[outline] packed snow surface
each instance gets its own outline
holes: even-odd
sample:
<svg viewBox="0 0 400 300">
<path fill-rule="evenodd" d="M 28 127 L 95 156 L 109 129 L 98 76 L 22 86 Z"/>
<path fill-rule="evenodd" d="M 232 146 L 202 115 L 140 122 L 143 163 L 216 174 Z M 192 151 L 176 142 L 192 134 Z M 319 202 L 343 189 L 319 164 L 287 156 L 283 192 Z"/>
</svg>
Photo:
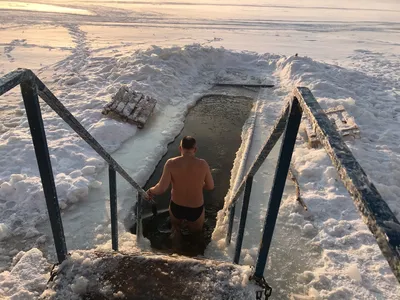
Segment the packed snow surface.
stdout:
<svg viewBox="0 0 400 300">
<path fill-rule="evenodd" d="M 251 275 L 251 268 L 247 266 L 234 266 L 230 263 L 220 263 L 216 265 L 212 260 L 198 260 L 177 255 L 169 256 L 162 256 L 138 251 L 137 247 L 124 250 L 120 249 L 121 253 L 114 254 L 110 251 L 100 252 L 78 250 L 73 252 L 69 258 L 56 268 L 57 275 L 53 281 L 49 284 L 49 288 L 42 295 L 41 299 L 80 299 L 88 293 L 109 299 L 124 298 L 134 299 L 138 293 L 142 298 L 149 295 L 155 296 L 159 299 L 170 299 L 170 297 L 179 295 L 183 299 L 220 299 L 228 294 L 235 299 L 244 299 L 255 298 L 255 291 L 260 288 L 248 282 Z M 164 280 L 165 276 L 173 277 L 172 288 L 168 285 L 169 281 Z M 152 276 L 150 280 L 143 275 Z"/>
<path fill-rule="evenodd" d="M 400 219 L 400 130 L 400 49 L 399 22 L 400 4 L 394 0 L 381 3 L 374 1 L 278 1 L 199 1 L 68 1 L 55 1 L 0 1 L 0 76 L 18 67 L 31 68 L 85 127 L 121 164 L 136 181 L 144 184 L 170 143 L 181 128 L 187 111 L 212 85 L 221 73 L 228 80 L 236 80 L 229 69 L 258 76 L 276 84 L 276 89 L 259 91 L 253 140 L 246 167 L 253 161 L 294 86 L 308 86 L 324 109 L 342 104 L 360 127 L 361 138 L 346 143 L 396 215 Z M 309 212 L 304 212 L 296 202 L 290 189 L 286 189 L 265 276 L 274 283 L 277 298 L 284 298 L 293 293 L 324 299 L 400 299 L 400 288 L 347 192 L 337 178 L 336 172 L 323 149 L 308 149 L 300 133 L 293 157 L 293 162 Z M 0 296 L 16 299 L 31 299 L 37 297 L 47 281 L 47 256 L 55 257 L 44 198 L 20 91 L 16 88 L 0 98 L 0 269 Z M 107 166 L 50 108 L 42 104 L 42 110 L 57 189 L 69 249 L 92 248 L 110 240 Z M 108 119 L 101 115 L 101 109 L 123 83 L 158 100 L 154 114 L 145 129 L 139 131 L 133 126 Z M 255 261 L 276 159 L 276 151 L 260 170 L 255 178 L 241 259 L 242 263 L 251 264 Z M 206 254 L 210 258 L 231 259 L 233 245 L 226 249 L 223 243 L 227 220 L 220 214 L 212 242 Z M 118 176 L 119 219 L 121 233 L 135 197 L 133 190 Z M 232 172 L 231 187 L 235 182 L 245 145 L 239 151 Z M 77 280 L 73 288 L 78 292 L 86 287 L 83 280 Z M 245 124 L 242 137 L 246 142 L 250 127 Z"/>
</svg>

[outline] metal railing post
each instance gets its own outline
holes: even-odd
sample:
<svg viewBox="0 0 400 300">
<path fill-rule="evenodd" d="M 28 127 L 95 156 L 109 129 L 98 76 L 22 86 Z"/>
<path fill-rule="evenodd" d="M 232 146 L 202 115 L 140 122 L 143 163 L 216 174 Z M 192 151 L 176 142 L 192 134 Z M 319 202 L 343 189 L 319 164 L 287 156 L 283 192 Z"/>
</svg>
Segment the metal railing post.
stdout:
<svg viewBox="0 0 400 300">
<path fill-rule="evenodd" d="M 58 200 L 47 143 L 40 107 L 38 97 L 36 84 L 34 80 L 33 73 L 27 71 L 21 84 L 21 91 L 25 107 L 37 161 L 47 207 L 53 235 L 57 256 L 59 263 L 65 260 L 67 256 L 67 250 Z"/>
<path fill-rule="evenodd" d="M 137 242 L 140 242 L 141 238 L 142 230 L 142 197 L 140 193 L 138 191 L 137 196 L 137 215 L 136 230 L 136 234 Z"/>
<path fill-rule="evenodd" d="M 228 227 L 226 239 L 226 245 L 229 245 L 231 241 L 231 239 L 233 228 L 235 213 L 235 211 L 236 205 L 234 204 L 229 208 L 228 213 L 229 216 Z"/>
<path fill-rule="evenodd" d="M 250 198 L 253 180 L 253 176 L 249 175 L 247 179 L 243 201 L 239 226 L 238 233 L 235 250 L 234 263 L 237 264 L 239 263 L 243 239 L 245 228 Z"/>
<path fill-rule="evenodd" d="M 117 198 L 116 177 L 116 172 L 113 167 L 109 164 L 109 179 L 110 201 L 110 206 L 111 224 L 112 244 L 112 248 L 114 251 L 118 251 L 118 226 L 117 205 Z"/>
<path fill-rule="evenodd" d="M 293 97 L 289 116 L 281 147 L 276 170 L 274 178 L 273 185 L 270 196 L 268 208 L 264 225 L 262 239 L 259 250 L 254 277 L 258 278 L 262 278 L 267 260 L 270 247 L 278 214 L 288 172 L 295 144 L 299 126 L 301 121 L 302 111 L 297 99 Z"/>
</svg>

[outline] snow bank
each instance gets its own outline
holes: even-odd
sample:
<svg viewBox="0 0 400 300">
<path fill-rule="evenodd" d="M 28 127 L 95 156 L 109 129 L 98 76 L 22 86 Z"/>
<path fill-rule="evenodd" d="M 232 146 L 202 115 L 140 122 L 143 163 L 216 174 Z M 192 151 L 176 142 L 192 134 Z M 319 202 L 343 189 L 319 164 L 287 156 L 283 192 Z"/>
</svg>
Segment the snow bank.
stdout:
<svg viewBox="0 0 400 300">
<path fill-rule="evenodd" d="M 312 242 L 320 246 L 324 249 L 317 275 L 309 284 L 309 288 L 316 288 L 322 298 L 366 298 L 383 297 L 387 299 L 396 299 L 400 293 L 399 286 L 372 235 L 362 221 L 359 214 L 347 192 L 339 181 L 329 159 L 322 149 L 308 149 L 304 143 L 299 142 L 296 146 L 293 163 L 298 172 L 304 200 L 314 215 L 314 220 L 319 231 Z M 289 57 L 278 62 L 277 74 L 286 86 L 297 85 L 305 85 L 311 89 L 323 108 L 330 107 L 342 104 L 354 118 L 361 131 L 361 139 L 346 143 L 394 213 L 400 218 L 399 187 L 400 174 L 396 171 L 400 168 L 400 149 L 397 142 L 400 136 L 398 128 L 399 113 L 393 110 L 398 100 L 392 91 L 394 82 L 381 77 L 378 73 L 385 72 L 377 67 L 375 74 L 369 74 L 320 63 L 307 58 Z"/>
<path fill-rule="evenodd" d="M 26 252 L 20 252 L 14 257 L 13 264 L 10 271 L 5 271 L 0 274 L 0 299 L 37 299 L 45 288 L 49 278 L 50 266 L 48 262 L 44 259 L 41 251 L 35 248 L 34 248 Z"/>
<path fill-rule="evenodd" d="M 56 269 L 57 275 L 50 283 L 48 289 L 42 294 L 40 299 L 80 299 L 89 295 L 95 298 L 117 298 L 174 299 L 178 297 L 182 299 L 228 299 L 227 297 L 235 299 L 255 299 L 255 291 L 261 289 L 249 282 L 251 268 L 244 266 L 235 266 L 229 263 L 215 262 L 208 260 L 199 260 L 178 256 L 164 256 L 147 253 L 120 253 L 85 251 L 74 251 L 71 256 Z"/>
<path fill-rule="evenodd" d="M 291 58 L 279 60 L 277 70 L 283 86 L 289 90 L 296 85 L 308 86 L 316 97 L 323 108 L 331 107 L 342 104 L 354 118 L 361 131 L 361 138 L 347 144 L 360 164 L 376 185 L 379 191 L 396 215 L 400 219 L 400 205 L 397 200 L 400 195 L 400 172 L 400 160 L 398 156 L 400 151 L 397 141 L 400 137 L 398 126 L 400 119 L 400 113 L 395 109 L 398 105 L 398 96 L 392 91 L 396 84 L 396 79 L 388 80 L 379 76 L 384 70 L 376 69 L 376 74 L 368 74 L 314 61 L 308 58 L 289 57 Z M 319 160 L 324 159 L 325 155 L 320 155 L 313 160 L 309 159 L 319 150 L 310 150 L 297 146 L 299 153 L 295 153 L 295 159 L 301 159 L 303 163 L 299 165 L 299 172 L 306 172 L 310 169 L 305 162 L 318 164 Z M 336 178 L 334 169 L 320 163 L 319 168 L 323 169 L 325 179 Z M 314 177 L 318 176 L 314 171 L 318 166 L 313 167 Z"/>
<path fill-rule="evenodd" d="M 123 142 L 137 134 L 137 127 L 105 118 L 101 113 L 101 109 L 123 83 L 153 97 L 158 101 L 153 118 L 161 118 L 168 111 L 168 123 L 164 125 L 162 135 L 154 136 L 152 149 L 142 161 L 149 163 L 129 175 L 143 184 L 153 170 L 156 161 L 166 150 L 167 143 L 172 140 L 182 127 L 187 109 L 195 103 L 199 94 L 206 90 L 214 81 L 216 74 L 227 66 L 234 66 L 240 69 L 261 71 L 269 66 L 269 55 L 263 56 L 252 53 L 238 53 L 221 49 L 207 48 L 196 45 L 184 47 L 160 48 L 155 46 L 145 51 L 139 51 L 123 56 L 101 57 L 88 57 L 85 49 L 77 49 L 75 57 L 71 60 L 61 62 L 55 66 L 52 78 L 42 79 L 65 105 L 100 143 L 107 151 L 112 152 L 119 148 Z M 7 209 L 0 212 L 0 222 L 4 222 L 11 230 L 13 235 L 24 234 L 23 223 L 25 228 L 33 226 L 47 215 L 42 190 L 26 117 L 20 116 L 15 129 L 7 131 L 0 136 L 0 163 L 3 167 L 0 172 L 0 197 L 7 200 Z M 99 183 L 94 180 L 105 164 L 58 116 L 43 104 L 42 109 L 58 196 L 62 208 L 86 200 L 89 187 L 98 187 Z"/>
<path fill-rule="evenodd" d="M 181 127 L 186 110 L 196 98 L 192 92 L 205 90 L 215 74 L 211 71 L 224 65 L 241 69 L 245 72 L 257 70 L 267 73 L 276 69 L 276 78 L 283 88 L 261 96 L 270 101 L 260 108 L 259 121 L 250 156 L 254 156 L 278 114 L 284 98 L 295 84 L 308 85 L 322 104 L 327 106 L 341 104 L 354 116 L 361 129 L 361 139 L 348 144 L 391 208 L 399 216 L 399 163 L 398 128 L 400 108 L 399 67 L 396 1 L 379 2 L 365 1 L 350 2 L 336 1 L 323 2 L 326 10 L 315 6 L 316 0 L 298 1 L 289 0 L 281 3 L 285 8 L 261 4 L 255 0 L 256 8 L 228 7 L 230 13 L 220 19 L 220 7 L 202 5 L 187 10 L 165 11 L 165 7 L 140 11 L 140 23 L 138 27 L 136 7 L 122 2 L 118 8 L 114 2 L 90 8 L 99 15 L 90 26 L 81 27 L 93 32 L 90 46 L 85 34 L 76 24 L 85 24 L 84 19 L 62 18 L 57 14 L 3 14 L 1 26 L 4 50 L 0 74 L 4 74 L 10 66 L 28 66 L 37 69 L 45 62 L 46 67 L 40 77 L 100 141 L 110 151 L 117 149 L 123 141 L 136 134 L 137 141 L 144 141 L 135 129 L 102 118 L 99 111 L 121 84 L 126 83 L 159 98 L 160 102 L 155 115 L 155 120 L 169 120 L 156 137 L 155 147 L 146 146 L 139 167 L 130 171 L 135 178 L 143 183 L 165 150 L 166 144 Z M 287 194 L 283 200 L 281 211 L 282 221 L 277 228 L 292 228 L 285 237 L 296 235 L 323 249 L 319 263 L 308 263 L 318 269 L 305 271 L 295 280 L 305 284 L 306 292 L 311 298 L 344 299 L 399 298 L 398 286 L 370 234 L 362 223 L 347 193 L 339 183 L 324 150 L 307 150 L 300 141 L 294 155 L 294 164 L 300 175 L 302 194 L 310 209 L 309 215 L 302 212 Z M 32 226 L 46 217 L 43 195 L 18 89 L 8 93 L 0 111 L 0 214 L 0 247 L 27 246 L 31 240 L 11 238 L 17 234 L 30 239 L 37 234 Z M 104 166 L 103 162 L 46 107 L 42 105 L 62 208 L 86 199 L 88 186 L 99 188 L 101 183 L 94 178 Z M 256 178 L 245 237 L 243 261 L 250 264 L 255 260 L 259 238 L 256 233 L 262 225 L 269 189 L 272 161 L 269 167 L 262 168 Z M 158 45 L 192 42 L 192 40 L 242 49 L 254 49 L 288 54 L 294 52 L 337 62 L 348 69 L 316 62 L 307 58 L 283 57 L 276 66 L 279 57 L 235 54 L 219 49 L 201 49 L 194 47 L 160 49 L 156 48 L 126 55 L 129 48 L 156 41 Z M 271 274 L 276 257 L 272 257 L 268 265 L 269 276 L 285 280 L 285 269 L 278 266 L 277 273 Z M 268 18 L 279 22 L 257 22 L 261 9 L 265 9 Z M 16 254 L 16 250 L 0 249 L 1 258 Z M 43 21 L 53 23 L 56 27 L 43 33 Z M 72 40 L 77 44 L 73 55 L 67 58 Z M 280 265 L 297 271 L 288 261 L 296 261 L 291 258 Z M 263 58 L 271 58 L 269 70 L 265 65 Z M 287 246 L 281 254 L 292 254 Z M 25 40 L 26 36 L 32 36 L 36 34 L 35 40 Z M 119 25 L 111 29 L 110 20 Z M 154 78 L 158 86 L 152 91 Z M 230 0 L 224 3 L 244 3 Z M 323 20 L 312 24 L 308 20 Z M 235 167 L 241 159 L 239 152 Z M 221 237 L 225 228 L 219 227 Z M 326 23 L 327 17 L 335 21 Z M 110 37 L 102 44 L 105 35 Z M 81 1 L 74 1 L 84 8 Z M 50 66 L 56 60 L 61 62 Z"/>
<path fill-rule="evenodd" d="M 307 85 L 325 108 L 343 104 L 361 128 L 361 140 L 349 141 L 348 145 L 393 211 L 399 218 L 400 204 L 396 202 L 400 195 L 400 168 L 398 141 L 398 97 L 393 91 L 393 82 L 382 76 L 377 76 L 318 62 L 302 57 L 284 57 L 234 52 L 194 45 L 185 47 L 162 48 L 154 47 L 125 56 L 89 57 L 83 49 L 72 61 L 62 62 L 55 66 L 51 79 L 44 80 L 63 102 L 108 151 L 113 152 L 126 140 L 138 135 L 135 127 L 104 118 L 100 112 L 102 107 L 118 89 L 121 84 L 126 84 L 132 88 L 148 94 L 158 100 L 153 119 L 169 120 L 161 127 L 156 127 L 160 132 L 151 138 L 152 144 L 140 159 L 140 166 L 129 174 L 136 180 L 143 184 L 153 170 L 157 161 L 166 150 L 166 146 L 181 129 L 187 109 L 194 104 L 198 96 L 209 88 L 218 74 L 224 74 L 223 70 L 230 67 L 266 76 L 274 74 L 281 87 L 270 94 L 266 92 L 259 96 L 268 101 L 259 107 L 253 143 L 248 162 L 253 161 L 288 95 L 295 85 Z M 302 236 L 301 242 L 309 246 L 322 248 L 322 253 L 317 257 L 304 256 L 304 261 L 317 261 L 315 270 L 300 271 L 296 280 L 307 288 L 310 295 L 333 299 L 370 298 L 378 295 L 393 300 L 399 292 L 396 282 L 374 239 L 362 222 L 347 192 L 337 180 L 336 173 L 323 149 L 308 149 L 303 141 L 299 140 L 292 161 L 298 173 L 303 197 L 311 212 L 305 215 L 291 200 L 289 192 L 284 199 L 281 227 L 293 226 L 293 232 Z M 20 234 L 28 236 L 28 229 L 45 217 L 46 212 L 41 186 L 26 120 L 22 117 L 15 117 L 16 129 L 5 131 L 0 137 L 0 162 L 4 167 L 0 173 L 0 199 L 7 199 L 0 204 L 1 239 Z M 104 162 L 57 117 L 46 107 L 42 107 L 59 198 L 63 208 L 86 199 L 89 187 L 100 187 L 95 177 L 104 167 Z M 254 263 L 260 237 L 251 234 L 261 228 L 266 206 L 261 200 L 268 198 L 272 160 L 270 166 L 261 168 L 253 187 L 253 198 L 261 199 L 250 208 L 246 235 L 251 237 L 244 245 L 243 254 L 245 263 Z M 232 247 L 222 250 L 226 221 L 220 213 L 209 256 L 230 258 Z M 232 187 L 239 167 L 242 153 L 247 145 L 243 144 L 239 152 L 232 171 Z M 74 291 L 84 291 L 86 281 L 80 277 L 73 280 Z M 245 141 L 250 126 L 245 126 L 243 136 Z M 233 79 L 230 73 L 223 78 Z M 149 122 L 149 129 L 157 121 Z"/>
<path fill-rule="evenodd" d="M 284 195 L 266 275 L 273 282 L 275 277 L 284 276 L 285 270 L 282 266 L 300 260 L 308 262 L 307 269 L 295 268 L 294 291 L 305 290 L 309 296 L 324 299 L 370 299 L 374 298 L 397 299 L 400 294 L 400 288 L 379 248 L 374 238 L 362 220 L 349 195 L 339 180 L 335 169 L 323 149 L 309 149 L 300 133 L 296 146 L 292 161 L 298 174 L 302 197 L 309 209 L 309 213 L 302 211 L 289 194 Z M 277 61 L 275 76 L 281 87 L 272 93 L 265 90 L 260 96 L 269 101 L 259 111 L 259 130 L 256 129 L 255 142 L 250 155 L 256 155 L 279 113 L 278 107 L 282 107 L 283 101 L 295 86 L 308 86 L 324 109 L 342 104 L 354 118 L 361 130 L 361 138 L 346 143 L 376 186 L 392 210 L 399 219 L 400 203 L 396 200 L 400 198 L 399 182 L 400 156 L 398 123 L 400 115 L 396 108 L 398 99 L 393 90 L 396 85 L 395 80 L 388 80 L 389 76 L 383 76 L 384 70 L 376 69 L 376 74 L 371 74 L 372 67 L 366 73 L 318 62 L 307 57 L 283 57 Z M 265 200 L 268 196 L 273 174 L 267 167 L 263 166 L 255 178 L 243 248 L 243 262 L 255 263 L 260 236 L 251 233 L 258 232 L 262 227 L 267 204 Z M 225 258 L 232 254 L 232 246 L 226 251 L 224 242 L 227 220 L 221 212 L 218 217 L 217 228 L 213 235 L 213 243 L 207 254 L 214 255 L 218 248 L 222 251 Z M 294 257 L 288 257 L 286 262 L 281 260 L 290 249 L 304 243 Z M 289 232 L 279 240 L 279 231 L 291 227 Z M 284 239 L 292 239 L 291 243 L 278 250 Z M 309 269 L 311 265 L 315 266 L 314 270 Z M 274 251 L 278 251 L 278 255 L 274 255 Z"/>
</svg>

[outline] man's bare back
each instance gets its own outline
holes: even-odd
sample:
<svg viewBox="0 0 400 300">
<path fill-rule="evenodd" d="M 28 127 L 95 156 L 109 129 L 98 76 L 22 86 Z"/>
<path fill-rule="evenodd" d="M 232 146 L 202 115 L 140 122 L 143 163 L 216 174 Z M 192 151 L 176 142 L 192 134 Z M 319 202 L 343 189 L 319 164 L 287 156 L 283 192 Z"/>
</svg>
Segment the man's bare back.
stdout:
<svg viewBox="0 0 400 300">
<path fill-rule="evenodd" d="M 214 188 L 214 184 L 209 165 L 206 161 L 195 157 L 197 149 L 195 138 L 189 137 L 184 137 L 179 148 L 181 156 L 169 159 L 166 163 L 164 167 L 163 173 L 158 183 L 147 191 L 150 199 L 154 195 L 159 195 L 165 192 L 172 183 L 170 210 L 171 221 L 175 231 L 177 231 L 182 221 L 187 220 L 190 231 L 198 232 L 202 230 L 204 219 L 204 210 L 203 189 L 211 190 Z"/>
<path fill-rule="evenodd" d="M 208 189 L 213 189 L 213 180 L 211 176 L 210 169 L 206 161 L 192 156 L 181 156 L 170 159 L 167 163 L 171 174 L 172 189 L 171 194 L 171 200 L 175 203 L 182 206 L 194 208 L 202 206 L 204 204 L 203 195 L 203 188 Z"/>
</svg>

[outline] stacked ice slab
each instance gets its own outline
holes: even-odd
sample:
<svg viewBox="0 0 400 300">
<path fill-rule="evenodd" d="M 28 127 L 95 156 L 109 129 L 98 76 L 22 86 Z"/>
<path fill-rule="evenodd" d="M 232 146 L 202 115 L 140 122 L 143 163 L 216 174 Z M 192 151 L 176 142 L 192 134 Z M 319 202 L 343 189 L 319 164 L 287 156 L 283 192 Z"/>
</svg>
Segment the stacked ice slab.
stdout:
<svg viewBox="0 0 400 300">
<path fill-rule="evenodd" d="M 156 104 L 156 100 L 151 97 L 135 91 L 130 91 L 127 86 L 122 86 L 116 94 L 112 99 L 112 101 L 105 106 L 102 112 L 104 115 L 108 115 L 113 118 L 137 125 L 139 128 L 143 128 L 152 113 L 154 109 Z"/>
</svg>

